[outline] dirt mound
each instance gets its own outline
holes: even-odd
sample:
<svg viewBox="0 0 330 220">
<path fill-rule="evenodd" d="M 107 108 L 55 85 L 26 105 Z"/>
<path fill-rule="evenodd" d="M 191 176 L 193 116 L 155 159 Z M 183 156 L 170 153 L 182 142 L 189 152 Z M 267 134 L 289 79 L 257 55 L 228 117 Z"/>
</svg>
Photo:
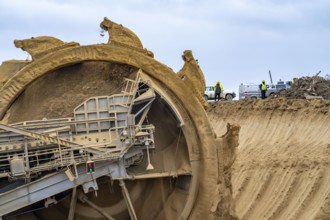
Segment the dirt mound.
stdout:
<svg viewBox="0 0 330 220">
<path fill-rule="evenodd" d="M 330 219 L 330 175 L 329 170 L 330 162 L 330 132 L 328 128 L 330 121 L 330 102 L 326 100 L 290 100 L 282 98 L 266 100 L 225 102 L 211 103 L 207 114 L 218 137 L 226 133 L 226 123 L 234 123 L 241 126 L 239 137 L 238 156 L 232 168 L 232 175 L 233 193 L 236 210 L 239 219 L 252 220 L 311 219 Z"/>
<path fill-rule="evenodd" d="M 293 85 L 290 89 L 279 92 L 279 97 L 282 97 L 298 99 L 306 99 L 317 98 L 330 99 L 330 80 L 322 77 L 316 76 L 312 77 L 304 77 L 297 79 Z"/>
</svg>

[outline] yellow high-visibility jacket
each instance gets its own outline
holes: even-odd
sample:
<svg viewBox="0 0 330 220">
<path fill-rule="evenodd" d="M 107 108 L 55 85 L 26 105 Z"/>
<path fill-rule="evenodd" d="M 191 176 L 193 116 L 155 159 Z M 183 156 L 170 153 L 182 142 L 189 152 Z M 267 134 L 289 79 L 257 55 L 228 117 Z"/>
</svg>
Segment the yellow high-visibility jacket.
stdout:
<svg viewBox="0 0 330 220">
<path fill-rule="evenodd" d="M 221 92 L 222 94 L 224 90 L 222 85 L 218 80 L 217 82 L 213 87 L 214 87 L 214 91 L 216 91 L 216 87 L 217 83 L 218 83 L 219 83 Z"/>
</svg>

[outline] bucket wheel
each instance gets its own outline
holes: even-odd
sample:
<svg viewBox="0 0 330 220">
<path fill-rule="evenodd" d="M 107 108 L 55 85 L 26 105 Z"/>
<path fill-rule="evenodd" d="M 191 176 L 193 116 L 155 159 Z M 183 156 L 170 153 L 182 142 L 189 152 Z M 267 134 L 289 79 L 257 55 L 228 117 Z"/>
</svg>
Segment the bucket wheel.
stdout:
<svg viewBox="0 0 330 220">
<path fill-rule="evenodd" d="M 194 68 L 200 71 L 198 65 L 190 60 L 194 57 L 185 59 L 185 65 L 182 69 L 186 76 L 174 73 L 171 69 L 152 58 L 149 51 L 139 48 L 134 48 L 134 43 L 128 46 L 114 42 L 104 45 L 79 46 L 75 44 L 52 51 L 52 53 L 36 56 L 34 60 L 14 75 L 0 90 L 0 117 L 3 123 L 10 124 L 22 121 L 37 120 L 71 116 L 73 107 L 89 97 L 106 95 L 110 96 L 120 91 L 122 81 L 124 77 L 133 79 L 139 70 L 143 71 L 145 81 L 149 87 L 155 90 L 155 98 L 144 120 L 155 127 L 154 139 L 155 149 L 143 149 L 141 156 L 125 168 L 128 175 L 116 179 L 108 175 L 97 179 L 98 188 L 97 197 L 94 191 L 79 197 L 80 188 L 68 191 L 68 195 L 74 192 L 73 199 L 68 196 L 55 204 L 45 209 L 34 210 L 32 206 L 30 212 L 18 213 L 32 218 L 43 219 L 65 219 L 71 212 L 78 219 L 131 219 L 202 219 L 208 216 L 214 204 L 213 198 L 216 192 L 219 181 L 218 170 L 219 163 L 216 151 L 217 142 L 213 131 L 208 121 L 203 105 L 203 87 L 200 94 L 193 95 L 194 88 L 189 79 L 189 73 L 194 73 Z M 77 200 L 74 210 L 70 209 L 73 200 Z"/>
</svg>

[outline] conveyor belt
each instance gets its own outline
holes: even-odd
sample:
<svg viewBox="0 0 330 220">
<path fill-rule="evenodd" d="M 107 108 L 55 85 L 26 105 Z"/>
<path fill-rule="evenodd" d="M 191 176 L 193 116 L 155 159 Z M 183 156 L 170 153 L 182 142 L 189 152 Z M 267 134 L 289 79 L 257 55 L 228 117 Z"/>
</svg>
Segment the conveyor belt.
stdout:
<svg viewBox="0 0 330 220">
<path fill-rule="evenodd" d="M 64 170 L 44 177 L 40 179 L 9 191 L 0 195 L 0 217 L 37 202 L 48 198 L 57 194 L 81 185 L 88 183 L 92 183 L 98 178 L 104 176 L 111 175 L 115 177 L 123 175 L 125 171 L 121 169 L 118 163 L 101 162 L 97 164 L 95 172 L 91 174 L 86 172 L 85 164 L 78 166 L 78 171 L 79 175 L 74 181 L 70 181 Z"/>
</svg>

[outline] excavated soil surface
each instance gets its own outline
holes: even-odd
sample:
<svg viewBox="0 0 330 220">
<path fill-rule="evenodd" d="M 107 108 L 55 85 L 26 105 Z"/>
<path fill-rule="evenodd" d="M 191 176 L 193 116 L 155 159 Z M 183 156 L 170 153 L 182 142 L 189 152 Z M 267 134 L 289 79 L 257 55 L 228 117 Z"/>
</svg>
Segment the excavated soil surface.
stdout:
<svg viewBox="0 0 330 220">
<path fill-rule="evenodd" d="M 237 158 L 233 166 L 232 180 L 234 200 L 237 214 L 241 220 L 261 220 L 314 219 L 323 220 L 330 219 L 330 131 L 329 127 L 330 121 L 330 102 L 326 100 L 289 100 L 283 98 L 279 99 L 250 101 L 221 102 L 210 104 L 208 115 L 216 133 L 219 137 L 225 133 L 227 123 L 235 123 L 241 126 L 239 137 L 239 142 Z"/>
</svg>

